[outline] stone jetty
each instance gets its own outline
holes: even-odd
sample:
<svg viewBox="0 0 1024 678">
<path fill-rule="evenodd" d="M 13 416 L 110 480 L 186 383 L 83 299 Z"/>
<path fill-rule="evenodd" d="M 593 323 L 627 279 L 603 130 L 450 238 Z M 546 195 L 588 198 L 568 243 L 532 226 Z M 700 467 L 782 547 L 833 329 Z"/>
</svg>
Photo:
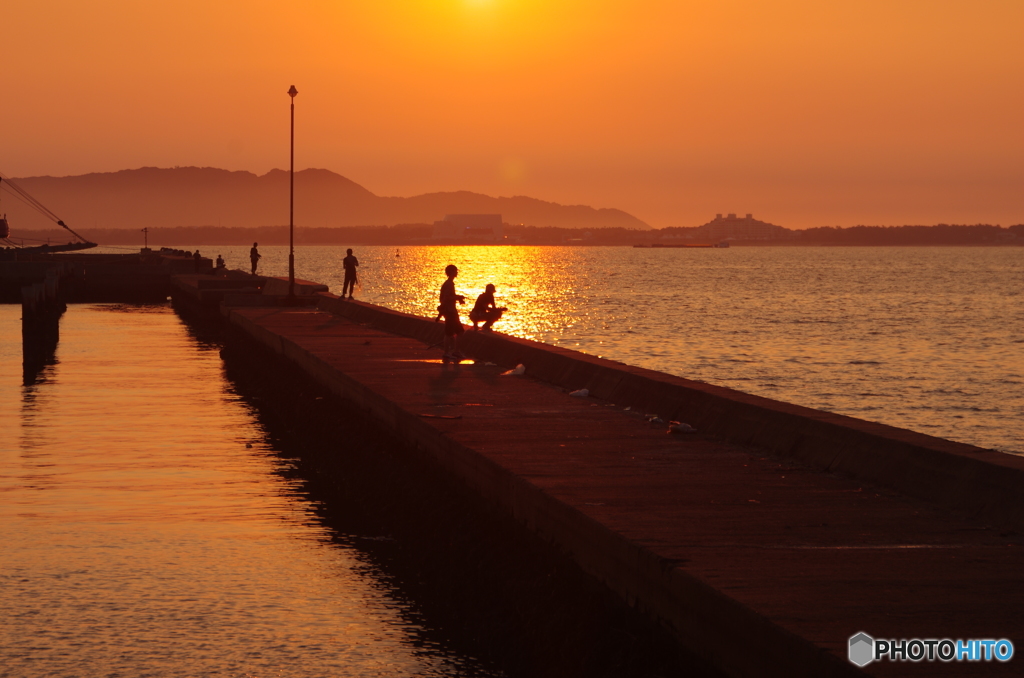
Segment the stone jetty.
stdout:
<svg viewBox="0 0 1024 678">
<path fill-rule="evenodd" d="M 440 362 L 441 325 L 427 319 L 333 296 L 321 285 L 298 280 L 294 300 L 281 279 L 215 284 L 202 275 L 177 275 L 172 280 L 175 303 L 218 313 L 232 326 L 236 341 L 254 342 L 332 390 L 541 537 L 555 545 L 628 602 L 671 630 L 681 643 L 730 676 L 951 675 L 1022 674 L 1021 660 L 871 661 L 861 668 L 849 660 L 850 640 L 862 632 L 873 639 L 1024 639 L 1024 547 L 1024 459 L 895 428 L 804 408 L 496 333 L 466 333 L 462 348 L 476 360 L 455 366 Z M 689 424 L 690 432 L 669 432 L 672 420 Z"/>
</svg>

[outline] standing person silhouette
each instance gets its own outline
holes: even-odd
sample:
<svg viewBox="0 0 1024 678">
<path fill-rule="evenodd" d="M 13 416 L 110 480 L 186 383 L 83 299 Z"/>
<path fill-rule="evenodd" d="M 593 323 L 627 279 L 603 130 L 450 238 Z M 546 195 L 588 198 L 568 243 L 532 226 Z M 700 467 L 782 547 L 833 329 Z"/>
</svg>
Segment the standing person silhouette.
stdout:
<svg viewBox="0 0 1024 678">
<path fill-rule="evenodd" d="M 455 292 L 454 280 L 458 273 L 456 265 L 449 265 L 444 269 L 447 279 L 442 285 L 440 291 L 440 304 L 438 308 L 439 314 L 444 317 L 445 323 L 443 347 L 443 358 L 445 362 L 452 360 L 458 362 L 466 357 L 458 351 L 458 338 L 464 331 L 455 302 L 464 303 L 465 297 Z"/>
<path fill-rule="evenodd" d="M 259 243 L 255 242 L 250 250 L 251 272 L 254 277 L 256 274 L 258 262 L 261 258 L 261 256 L 257 248 Z"/>
<path fill-rule="evenodd" d="M 352 295 L 354 287 L 357 282 L 357 268 L 359 265 L 358 259 L 353 255 L 353 249 L 347 249 L 347 256 L 343 259 L 344 275 L 344 280 L 341 298 L 345 298 L 346 288 L 348 292 L 348 298 L 353 299 Z"/>
</svg>

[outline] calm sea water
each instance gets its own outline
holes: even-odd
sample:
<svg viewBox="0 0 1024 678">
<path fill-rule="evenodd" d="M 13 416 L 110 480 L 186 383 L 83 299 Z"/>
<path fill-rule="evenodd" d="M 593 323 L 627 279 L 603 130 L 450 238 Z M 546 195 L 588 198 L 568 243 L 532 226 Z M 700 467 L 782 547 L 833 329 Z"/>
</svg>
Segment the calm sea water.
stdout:
<svg viewBox="0 0 1024 678">
<path fill-rule="evenodd" d="M 416 606 L 353 540 L 339 540 L 278 441 L 226 374 L 216 345 L 199 340 L 168 307 L 73 306 L 62 320 L 58 359 L 33 386 L 21 386 L 20 307 L 0 305 L 0 672 L 0 676 L 487 676 L 501 673 L 444 640 L 446 632 L 425 627 Z M 446 263 L 459 265 L 458 289 L 471 297 L 492 281 L 509 313 L 497 329 L 682 376 L 1016 453 L 1024 451 L 1024 315 L 1021 292 L 1024 268 L 1020 249 L 942 249 L 938 248 L 659 250 L 623 248 L 431 247 L 395 249 L 360 247 L 363 300 L 431 316 Z M 298 248 L 297 274 L 340 290 L 342 248 Z M 286 274 L 287 248 L 263 248 L 266 273 Z M 219 248 L 233 266 L 244 264 L 247 248 Z M 387 535 L 372 533 L 366 542 L 390 548 Z"/>
<path fill-rule="evenodd" d="M 455 263 L 461 270 L 456 287 L 472 299 L 488 282 L 497 285 L 499 304 L 511 309 L 497 330 L 673 374 L 827 411 L 836 412 L 1015 454 L 1024 454 L 1024 252 L 1019 248 L 782 248 L 662 249 L 551 247 L 411 247 L 397 248 L 355 246 L 362 277 L 359 299 L 419 315 L 433 315 L 445 264 Z M 341 292 L 343 247 L 297 247 L 295 268 L 299 277 L 329 284 L 333 292 Z M 287 247 L 264 247 L 261 272 L 287 276 Z M 205 248 L 205 256 L 224 255 L 230 267 L 248 269 L 247 247 Z"/>
<path fill-rule="evenodd" d="M 57 365 L 45 369 L 36 385 L 21 386 L 20 306 L 0 305 L 0 677 L 51 676 L 226 676 L 249 677 L 493 675 L 474 660 L 431 642 L 412 618 L 410 605 L 358 549 L 339 544 L 292 472 L 292 461 L 278 453 L 251 409 L 225 378 L 217 346 L 198 341 L 169 307 L 73 306 L 63 318 Z"/>
</svg>

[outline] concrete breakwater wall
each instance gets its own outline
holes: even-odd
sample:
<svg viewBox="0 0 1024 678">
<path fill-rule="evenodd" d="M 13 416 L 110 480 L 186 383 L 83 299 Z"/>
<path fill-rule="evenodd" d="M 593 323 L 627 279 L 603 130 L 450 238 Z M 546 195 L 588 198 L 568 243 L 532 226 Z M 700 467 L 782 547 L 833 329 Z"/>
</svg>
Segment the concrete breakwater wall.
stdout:
<svg viewBox="0 0 1024 678">
<path fill-rule="evenodd" d="M 60 271 L 62 296 L 69 303 L 162 303 L 170 292 L 171 275 L 195 270 L 197 265 L 193 259 L 144 251 L 137 253 L 115 254 L 96 254 L 87 252 L 25 255 L 18 261 L 0 261 L 0 303 L 13 303 L 20 300 L 19 288 L 42 281 L 50 270 Z M 199 267 L 210 269 L 210 260 L 202 259 Z"/>
<path fill-rule="evenodd" d="M 684 421 L 724 441 L 755 446 L 777 455 L 794 459 L 823 471 L 837 472 L 963 512 L 987 521 L 1016 528 L 1024 527 L 1024 458 L 971 446 L 885 425 L 772 400 L 527 340 L 493 333 L 469 332 L 462 337 L 465 351 L 474 358 L 508 366 L 525 365 L 530 376 L 569 390 L 586 388 L 593 397 L 672 420 Z M 444 328 L 431 320 L 367 304 L 347 302 L 323 293 L 318 306 L 323 310 L 390 332 L 433 344 L 441 342 Z"/>
<path fill-rule="evenodd" d="M 414 409 L 359 371 L 369 369 L 393 384 L 396 376 L 403 391 L 419 391 L 423 386 L 399 375 L 381 375 L 373 365 L 352 356 L 354 369 L 338 370 L 332 363 L 331 352 L 340 350 L 351 355 L 354 346 L 376 347 L 407 364 L 421 362 L 422 356 L 409 350 L 413 342 L 388 338 L 356 325 L 354 339 L 339 346 L 342 335 L 323 336 L 324 321 L 303 307 L 302 306 L 224 308 L 229 320 L 246 335 L 276 353 L 353 405 L 353 409 L 379 422 L 401 440 L 439 464 L 442 469 L 543 539 L 551 542 L 628 603 L 666 626 L 689 650 L 729 676 L 860 676 L 855 668 L 814 643 L 791 632 L 675 565 L 676 561 L 652 550 L 648 545 L 615 530 L 538 485 L 536 478 L 480 452 L 481 444 L 471 444 L 443 429 L 444 418 L 425 418 Z M 523 394 L 521 402 L 547 411 L 551 404 L 538 399 L 543 393 Z M 486 435 L 492 442 L 506 437 L 488 423 Z M 431 323 L 417 339 L 430 342 L 436 325 Z M 516 441 L 512 443 L 516 457 L 532 451 Z M 458 426 L 464 432 L 470 428 L 471 419 L 459 417 Z M 584 404 L 554 391 L 551 395 L 579 406 Z M 479 399 L 480 391 L 459 395 Z M 443 369 L 441 365 L 428 365 L 431 372 Z M 541 438 L 555 437 L 542 430 Z M 530 427 L 518 421 L 513 425 Z"/>
<path fill-rule="evenodd" d="M 459 367 L 438 364 L 442 326 L 429 320 L 312 291 L 301 304 L 273 295 L 239 295 L 237 307 L 226 298 L 222 312 L 234 326 L 340 396 L 519 523 L 557 547 L 629 603 L 666 625 L 687 648 L 727 674 L 739 676 L 860 675 L 846 658 L 846 640 L 859 629 L 892 638 L 939 626 L 949 637 L 1014 637 L 1024 596 L 1016 586 L 1024 552 L 1022 539 L 985 523 L 1012 523 L 1019 514 L 1014 485 L 1021 476 L 1017 458 L 887 427 L 801 408 L 498 334 L 467 333 L 463 347 L 479 362 Z M 669 436 L 623 409 L 686 420 L 701 431 L 693 436 Z M 946 496 L 922 488 L 921 473 L 931 473 L 950 490 Z M 928 665 L 933 675 L 963 675 L 960 665 Z M 899 664 L 869 666 L 874 675 L 902 675 Z M 526 378 L 498 376 L 502 369 L 524 363 Z M 570 398 L 565 391 L 588 388 L 591 398 Z M 856 459 L 834 474 L 837 459 Z"/>
</svg>

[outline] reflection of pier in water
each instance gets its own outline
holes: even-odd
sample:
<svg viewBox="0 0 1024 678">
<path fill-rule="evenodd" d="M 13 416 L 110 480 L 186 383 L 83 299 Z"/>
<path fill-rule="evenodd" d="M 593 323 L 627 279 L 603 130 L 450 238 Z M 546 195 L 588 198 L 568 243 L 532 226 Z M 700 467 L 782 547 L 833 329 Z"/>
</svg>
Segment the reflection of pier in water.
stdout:
<svg viewBox="0 0 1024 678">
<path fill-rule="evenodd" d="M 121 254 L 20 253 L 8 251 L 6 260 L 0 261 L 0 303 L 22 303 L 23 368 L 25 384 L 35 383 L 43 369 L 55 361 L 55 352 L 59 339 L 59 323 L 68 303 L 149 303 L 166 301 L 168 294 L 171 274 L 200 271 L 212 271 L 212 260 L 202 257 L 197 260 L 177 252 L 155 252 L 145 249 L 137 253 Z"/>
<path fill-rule="evenodd" d="M 22 308 L 23 381 L 27 386 L 35 383 L 41 371 L 47 366 L 55 362 L 55 353 L 59 339 L 59 320 L 67 308 L 60 294 L 61 267 L 53 267 L 46 270 L 43 281 L 21 287 Z"/>
</svg>

